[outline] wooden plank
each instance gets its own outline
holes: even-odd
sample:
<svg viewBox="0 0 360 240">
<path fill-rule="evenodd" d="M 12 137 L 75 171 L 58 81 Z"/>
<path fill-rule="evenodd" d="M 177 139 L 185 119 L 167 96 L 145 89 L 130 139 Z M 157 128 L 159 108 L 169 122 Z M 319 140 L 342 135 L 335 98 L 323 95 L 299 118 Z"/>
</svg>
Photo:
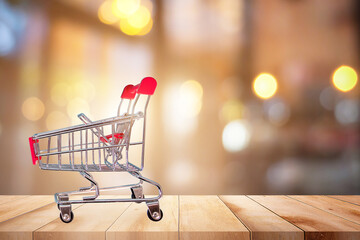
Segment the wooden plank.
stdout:
<svg viewBox="0 0 360 240">
<path fill-rule="evenodd" d="M 164 239 L 171 239 L 178 240 L 178 215 L 179 211 L 178 202 L 179 201 L 178 196 L 165 196 L 160 199 L 160 207 L 164 214 L 162 220 L 158 222 L 151 221 L 147 216 L 147 206 L 145 203 L 137 204 L 132 204 L 116 221 L 108 230 L 106 233 L 106 240 L 125 239 L 145 239 L 149 240 Z"/>
<path fill-rule="evenodd" d="M 325 196 L 302 196 L 296 195 L 292 196 L 288 196 L 310 205 L 333 214 L 354 222 L 360 224 L 360 206 L 359 206 L 346 202 L 336 199 Z"/>
<path fill-rule="evenodd" d="M 180 208 L 179 227 L 180 239 L 205 239 L 209 240 L 214 239 L 250 239 L 250 234 L 247 229 L 226 206 L 217 196 L 180 196 Z"/>
<path fill-rule="evenodd" d="M 25 213 L 41 207 L 50 203 L 54 202 L 54 197 L 49 195 L 39 195 L 37 196 L 31 196 L 19 199 L 3 204 L 0 205 L 0 223 L 9 219 Z"/>
<path fill-rule="evenodd" d="M 360 205 L 360 195 L 332 195 L 328 196 L 331 197 L 344 201 L 355 204 Z"/>
<path fill-rule="evenodd" d="M 30 196 L 31 195 L 0 195 L 0 204 L 1 204 L 14 201 L 20 199 Z"/>
<path fill-rule="evenodd" d="M 305 231 L 305 239 L 330 239 L 334 240 L 339 239 L 360 239 L 360 225 L 311 206 L 285 196 L 248 196 L 251 198 L 293 224 Z"/>
<path fill-rule="evenodd" d="M 251 199 L 245 196 L 234 196 L 224 195 L 219 197 L 229 208 L 247 227 L 251 232 L 251 239 L 258 240 L 276 239 L 280 239 L 287 240 L 285 239 L 297 240 L 304 239 L 304 232 L 290 223 L 280 217 L 257 203 Z"/>
<path fill-rule="evenodd" d="M 26 213 L 22 215 L 8 220 L 4 222 L 0 223 L 0 239 L 17 240 L 31 240 L 33 237 L 33 232 L 39 228 L 43 226 L 53 220 L 59 218 L 59 212 L 57 204 L 53 203 Z M 74 210 L 81 205 L 74 205 Z"/>
<path fill-rule="evenodd" d="M 43 240 L 50 239 L 54 240 L 65 239 L 75 239 L 80 240 L 84 239 L 93 240 L 105 240 L 106 231 L 125 210 L 129 207 L 130 203 L 88 203 L 90 204 L 85 204 L 74 210 L 74 219 L 72 222 L 67 224 L 62 222 L 59 218 L 51 222 L 34 232 L 34 239 L 39 240 Z"/>
</svg>

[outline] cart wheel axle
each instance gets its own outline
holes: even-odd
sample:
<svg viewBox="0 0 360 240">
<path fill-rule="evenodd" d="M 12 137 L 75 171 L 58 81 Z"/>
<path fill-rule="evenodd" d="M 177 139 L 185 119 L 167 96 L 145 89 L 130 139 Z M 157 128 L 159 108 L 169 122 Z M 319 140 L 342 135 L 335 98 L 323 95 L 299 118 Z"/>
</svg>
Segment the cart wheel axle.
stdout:
<svg viewBox="0 0 360 240">
<path fill-rule="evenodd" d="M 63 216 L 60 212 L 60 219 L 65 223 L 69 223 L 73 220 L 74 216 L 73 212 L 71 211 L 70 215 L 68 214 L 64 214 Z"/>
<path fill-rule="evenodd" d="M 149 208 L 147 211 L 148 218 L 153 221 L 160 221 L 163 217 L 163 213 L 161 209 L 160 208 L 160 212 L 153 212 L 153 214 L 151 214 Z"/>
</svg>

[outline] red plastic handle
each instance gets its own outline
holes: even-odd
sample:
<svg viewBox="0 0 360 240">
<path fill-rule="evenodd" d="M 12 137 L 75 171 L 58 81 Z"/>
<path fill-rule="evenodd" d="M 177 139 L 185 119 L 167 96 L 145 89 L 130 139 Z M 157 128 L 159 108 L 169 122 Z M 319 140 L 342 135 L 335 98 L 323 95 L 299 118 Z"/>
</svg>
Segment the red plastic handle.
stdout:
<svg viewBox="0 0 360 240">
<path fill-rule="evenodd" d="M 114 136 L 116 139 L 120 139 L 123 138 L 124 134 L 122 133 L 118 133 L 114 134 Z M 103 137 L 101 137 L 100 140 L 105 143 L 106 142 L 108 141 Z M 104 137 L 108 138 L 106 139 L 111 139 L 113 135 L 111 134 Z"/>
<path fill-rule="evenodd" d="M 134 98 L 136 94 L 136 87 L 133 85 L 127 85 L 124 89 L 122 93 L 121 98 L 126 99 L 134 99 Z"/>
<path fill-rule="evenodd" d="M 149 95 L 153 95 L 154 92 L 157 86 L 157 82 L 154 78 L 150 77 L 146 77 L 141 81 L 142 82 L 134 87 L 137 88 L 137 93 L 140 94 Z"/>
<path fill-rule="evenodd" d="M 36 165 L 36 162 L 40 159 L 36 156 L 35 151 L 34 144 L 39 142 L 39 140 L 35 140 L 31 137 L 30 136 L 29 141 L 30 148 L 32 159 L 33 165 Z M 41 160 L 41 157 L 40 158 Z"/>
</svg>

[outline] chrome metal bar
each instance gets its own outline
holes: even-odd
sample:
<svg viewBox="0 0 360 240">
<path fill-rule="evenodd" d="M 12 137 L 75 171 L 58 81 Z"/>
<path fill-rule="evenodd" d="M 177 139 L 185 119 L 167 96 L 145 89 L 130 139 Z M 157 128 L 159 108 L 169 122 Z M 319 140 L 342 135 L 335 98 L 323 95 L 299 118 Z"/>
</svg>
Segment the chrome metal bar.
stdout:
<svg viewBox="0 0 360 240">
<path fill-rule="evenodd" d="M 59 153 L 61 150 L 61 135 L 58 135 L 57 139 L 58 151 Z M 61 154 L 62 153 L 58 154 L 58 163 L 61 169 Z"/>
<path fill-rule="evenodd" d="M 68 133 L 68 149 L 71 150 L 71 145 L 70 138 L 71 140 L 70 136 L 70 133 Z M 69 153 L 69 164 L 71 164 L 71 153 Z"/>
<path fill-rule="evenodd" d="M 115 145 L 115 140 L 116 140 L 114 136 L 115 132 L 115 125 L 113 124 L 111 125 L 112 131 L 112 145 Z M 115 148 L 112 148 L 111 151 L 112 155 L 113 167 L 115 170 Z"/>
<path fill-rule="evenodd" d="M 145 168 L 144 167 L 144 163 L 145 149 L 145 140 L 146 124 L 147 109 L 150 99 L 150 95 L 148 95 L 144 110 L 143 127 L 143 132 L 142 143 L 143 141 L 142 147 L 141 164 L 141 169 Z"/>
<path fill-rule="evenodd" d="M 98 150 L 99 158 L 98 162 L 99 160 L 99 171 L 101 168 L 101 152 L 100 145 L 101 147 L 100 138 L 98 138 L 98 144 L 99 152 Z"/>
<path fill-rule="evenodd" d="M 50 152 L 51 142 L 51 137 L 49 137 L 48 140 L 48 154 Z M 51 156 L 47 156 L 47 167 L 49 163 L 49 157 Z"/>
<path fill-rule="evenodd" d="M 121 108 L 123 101 L 122 97 L 121 99 L 118 107 L 117 115 L 119 118 L 120 114 Z"/>
<path fill-rule="evenodd" d="M 92 156 L 93 166 L 96 166 L 95 159 L 95 150 L 92 150 Z M 91 140 L 92 144 L 92 148 L 94 148 L 94 133 L 91 134 L 92 138 L 92 142 Z"/>
<path fill-rule="evenodd" d="M 82 130 L 78 133 L 80 133 L 80 148 L 81 160 L 81 164 L 83 167 L 83 155 L 82 140 Z"/>
<path fill-rule="evenodd" d="M 88 129 L 86 129 L 85 132 L 85 149 L 86 149 L 85 153 L 86 169 L 88 169 Z"/>
<path fill-rule="evenodd" d="M 74 169 L 75 160 L 74 151 L 75 153 L 74 148 L 74 132 L 71 133 L 72 137 L 72 160 L 73 158 L 72 165 L 72 169 Z"/>
</svg>

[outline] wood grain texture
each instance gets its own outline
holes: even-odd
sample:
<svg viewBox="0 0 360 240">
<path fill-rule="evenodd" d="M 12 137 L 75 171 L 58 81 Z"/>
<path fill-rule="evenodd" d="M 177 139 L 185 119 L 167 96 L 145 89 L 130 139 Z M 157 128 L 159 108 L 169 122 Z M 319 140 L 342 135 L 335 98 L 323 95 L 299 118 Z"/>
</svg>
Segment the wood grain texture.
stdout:
<svg viewBox="0 0 360 240">
<path fill-rule="evenodd" d="M 151 221 L 147 216 L 147 206 L 145 203 L 137 204 L 132 204 L 116 221 L 106 232 L 106 239 L 109 240 L 132 239 L 144 239 L 148 240 L 165 239 L 171 239 L 178 240 L 178 216 L 179 212 L 178 203 L 178 196 L 164 196 L 160 201 L 160 207 L 164 213 L 162 221 L 157 222 Z"/>
<path fill-rule="evenodd" d="M 290 197 L 310 205 L 338 216 L 342 217 L 346 219 L 354 222 L 360 224 L 360 206 L 359 206 L 346 202 L 336 199 L 325 196 L 300 196 L 296 195 L 294 196 L 288 196 Z"/>
<path fill-rule="evenodd" d="M 85 204 L 74 210 L 74 220 L 70 223 L 66 224 L 61 221 L 59 217 L 55 220 L 42 227 L 34 232 L 34 240 L 45 240 L 50 239 L 55 240 L 66 239 L 70 240 L 74 239 L 79 240 L 105 240 L 106 236 L 105 232 L 125 210 L 131 203 L 94 203 L 92 204 Z"/>
<path fill-rule="evenodd" d="M 59 212 L 56 203 L 50 204 L 19 216 L 8 220 L 4 222 L 0 223 L 0 239 L 5 240 L 29 240 L 33 239 L 33 232 L 51 221 L 59 217 Z M 74 209 L 80 206 L 75 204 Z"/>
<path fill-rule="evenodd" d="M 303 231 L 262 206 L 251 199 L 245 196 L 236 196 L 224 195 L 219 197 L 229 208 L 247 227 L 251 232 L 251 239 L 258 240 L 272 240 L 270 239 L 297 240 L 304 239 L 304 233 Z"/>
<path fill-rule="evenodd" d="M 0 204 L 1 204 L 14 201 L 20 199 L 30 196 L 31 195 L 0 195 Z"/>
<path fill-rule="evenodd" d="M 9 219 L 25 213 L 41 207 L 50 203 L 54 202 L 54 197 L 49 195 L 40 195 L 36 196 L 31 196 L 23 198 L 22 198 L 9 202 L 0 205 L 0 223 Z"/>
<path fill-rule="evenodd" d="M 305 239 L 330 239 L 334 240 L 339 239 L 360 239 L 360 225 L 359 225 L 347 220 L 324 211 L 285 196 L 248 196 L 252 199 L 274 212 L 283 218 L 305 231 Z"/>
<path fill-rule="evenodd" d="M 360 205 L 360 195 L 332 195 L 328 197 L 331 197 L 344 201 L 355 204 Z"/>
<path fill-rule="evenodd" d="M 217 196 L 180 196 L 180 208 L 179 227 L 180 239 L 205 239 L 209 240 L 214 239 L 250 239 L 250 233 L 245 227 Z"/>
</svg>

